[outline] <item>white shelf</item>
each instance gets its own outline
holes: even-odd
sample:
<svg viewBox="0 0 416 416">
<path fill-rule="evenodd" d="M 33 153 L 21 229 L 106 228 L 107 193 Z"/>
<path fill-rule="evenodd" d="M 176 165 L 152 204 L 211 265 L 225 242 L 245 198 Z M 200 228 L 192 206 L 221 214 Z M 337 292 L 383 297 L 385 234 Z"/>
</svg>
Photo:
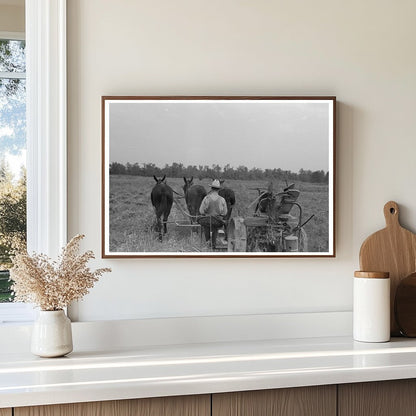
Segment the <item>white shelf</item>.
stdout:
<svg viewBox="0 0 416 416">
<path fill-rule="evenodd" d="M 0 408 L 5 407 L 136 398 L 263 389 L 411 378 L 416 377 L 416 340 L 397 338 L 388 343 L 368 344 L 355 342 L 349 337 L 320 338 L 256 341 L 217 342 L 200 344 L 154 346 L 144 345 L 134 348 L 109 350 L 77 351 L 65 358 L 55 359 L 39 359 L 27 353 L 0 353 Z"/>
</svg>

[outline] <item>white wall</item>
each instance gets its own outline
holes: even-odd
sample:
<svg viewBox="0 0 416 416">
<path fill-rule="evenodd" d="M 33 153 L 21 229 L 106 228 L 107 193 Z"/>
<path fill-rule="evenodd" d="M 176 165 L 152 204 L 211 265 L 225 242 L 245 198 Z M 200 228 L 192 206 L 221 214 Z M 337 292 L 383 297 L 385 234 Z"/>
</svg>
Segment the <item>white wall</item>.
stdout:
<svg viewBox="0 0 416 416">
<path fill-rule="evenodd" d="M 92 249 L 100 257 L 101 232 L 100 227 L 101 193 L 100 96 L 108 95 L 336 95 L 338 100 L 337 157 L 337 257 L 333 259 L 135 259 L 99 260 L 94 264 L 109 266 L 113 269 L 71 313 L 81 321 L 92 320 L 177 316 L 352 310 L 351 278 L 358 265 L 358 253 L 361 242 L 370 233 L 384 226 L 383 204 L 392 198 L 402 207 L 402 223 L 410 228 L 416 226 L 415 163 L 416 137 L 416 50 L 414 46 L 416 5 L 415 1 L 355 0 L 348 2 L 329 0 L 255 0 L 177 0 L 172 2 L 159 0 L 68 0 L 69 156 L 69 237 L 81 231 L 87 235 L 84 247 Z"/>
</svg>

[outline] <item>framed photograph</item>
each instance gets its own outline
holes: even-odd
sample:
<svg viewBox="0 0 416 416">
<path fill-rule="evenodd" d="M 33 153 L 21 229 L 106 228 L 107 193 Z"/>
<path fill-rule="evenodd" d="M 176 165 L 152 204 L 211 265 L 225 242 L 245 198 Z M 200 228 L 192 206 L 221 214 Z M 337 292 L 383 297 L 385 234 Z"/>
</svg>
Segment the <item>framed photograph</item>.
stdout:
<svg viewBox="0 0 416 416">
<path fill-rule="evenodd" d="M 250 96 L 238 97 L 104 96 L 102 100 L 102 256 L 107 258 L 130 257 L 335 257 L 335 97 L 294 97 Z"/>
</svg>

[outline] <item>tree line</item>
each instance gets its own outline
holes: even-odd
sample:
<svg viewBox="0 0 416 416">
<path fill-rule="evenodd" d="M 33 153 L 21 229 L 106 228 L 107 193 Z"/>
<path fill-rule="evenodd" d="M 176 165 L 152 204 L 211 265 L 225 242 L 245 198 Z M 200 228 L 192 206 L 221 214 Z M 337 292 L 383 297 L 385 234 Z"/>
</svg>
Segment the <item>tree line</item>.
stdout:
<svg viewBox="0 0 416 416">
<path fill-rule="evenodd" d="M 329 173 L 322 170 L 313 171 L 301 169 L 297 172 L 293 172 L 289 170 L 283 170 L 279 168 L 272 169 L 248 168 L 244 166 L 233 167 L 228 164 L 222 167 L 218 165 L 190 165 L 186 166 L 181 163 L 174 162 L 170 165 L 166 164 L 163 168 L 157 166 L 153 163 L 128 163 L 124 164 L 116 162 L 111 162 L 109 169 L 110 175 L 114 175 L 153 176 L 161 176 L 165 175 L 172 178 L 185 177 L 193 177 L 201 179 L 206 178 L 215 178 L 245 180 L 277 180 L 300 181 L 304 182 L 328 184 L 329 178 Z"/>
</svg>

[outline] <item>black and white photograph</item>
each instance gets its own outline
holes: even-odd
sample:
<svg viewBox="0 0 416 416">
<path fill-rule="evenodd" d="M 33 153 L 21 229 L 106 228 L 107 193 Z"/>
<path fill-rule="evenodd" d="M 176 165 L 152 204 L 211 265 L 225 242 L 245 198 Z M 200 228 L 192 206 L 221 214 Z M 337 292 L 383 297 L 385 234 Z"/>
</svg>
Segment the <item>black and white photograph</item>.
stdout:
<svg viewBox="0 0 416 416">
<path fill-rule="evenodd" d="M 103 257 L 333 257 L 335 253 L 334 241 L 335 143 L 335 97 L 102 97 L 102 219 Z"/>
</svg>

